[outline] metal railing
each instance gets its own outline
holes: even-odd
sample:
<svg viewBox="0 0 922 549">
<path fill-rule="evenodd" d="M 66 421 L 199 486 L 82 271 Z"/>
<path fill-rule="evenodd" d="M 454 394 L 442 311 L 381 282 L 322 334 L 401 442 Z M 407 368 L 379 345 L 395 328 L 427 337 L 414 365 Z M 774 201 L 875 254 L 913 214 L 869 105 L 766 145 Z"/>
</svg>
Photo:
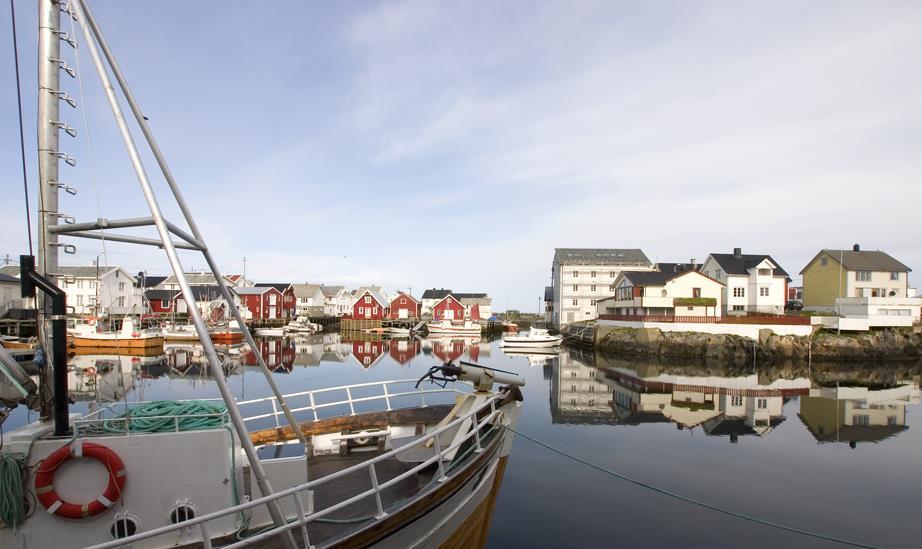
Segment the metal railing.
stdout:
<svg viewBox="0 0 922 549">
<path fill-rule="evenodd" d="M 415 384 L 417 379 L 404 379 L 348 385 L 304 391 L 283 395 L 292 414 L 299 415 L 307 414 L 315 421 L 322 419 L 320 411 L 348 408 L 348 415 L 357 415 L 356 405 L 378 401 L 382 402 L 386 411 L 394 410 L 394 401 L 411 397 L 419 397 L 419 407 L 428 407 L 427 395 L 446 394 L 463 394 L 470 391 L 461 390 L 457 388 L 431 388 L 415 387 L 409 390 L 402 387 Z M 244 422 L 249 426 L 258 420 L 270 418 L 274 421 L 275 427 L 282 427 L 284 412 L 274 396 L 237 402 L 244 416 Z M 271 411 L 247 413 L 247 409 L 267 404 L 271 407 Z M 345 397 L 337 400 L 324 401 L 321 397 L 339 393 Z M 356 396 L 364 390 L 377 390 L 378 394 Z M 466 383 L 458 386 L 473 390 Z M 304 404 L 299 406 L 299 401 Z"/>
<path fill-rule="evenodd" d="M 334 512 L 369 498 L 374 498 L 377 515 L 366 520 L 379 521 L 390 515 L 382 500 L 382 492 L 433 464 L 437 464 L 435 481 L 421 491 L 428 491 L 438 483 L 446 481 L 456 474 L 445 463 L 453 458 L 456 451 L 467 442 L 473 439 L 473 456 L 484 452 L 484 437 L 489 436 L 482 431 L 503 413 L 497 407 L 497 402 L 503 398 L 503 394 L 495 394 L 484 400 L 480 405 L 450 422 L 408 444 L 329 475 L 272 494 L 175 524 L 157 528 L 128 537 L 92 546 L 93 549 L 115 548 L 172 533 L 200 531 L 204 549 L 213 548 L 207 523 L 238 513 L 275 502 L 280 505 L 285 498 L 291 498 L 298 515 L 296 519 L 225 546 L 224 549 L 249 546 L 298 528 L 304 547 L 312 547 L 307 525 Z M 306 515 L 301 497 L 309 491 L 357 472 L 367 471 L 370 488 L 344 500 L 332 504 L 321 510 Z M 416 447 L 431 444 L 434 448 L 433 456 L 385 482 L 380 482 L 376 465 L 396 458 L 400 454 Z M 440 436 L 461 427 L 469 420 L 473 422 L 468 431 L 447 446 L 443 446 Z"/>
</svg>

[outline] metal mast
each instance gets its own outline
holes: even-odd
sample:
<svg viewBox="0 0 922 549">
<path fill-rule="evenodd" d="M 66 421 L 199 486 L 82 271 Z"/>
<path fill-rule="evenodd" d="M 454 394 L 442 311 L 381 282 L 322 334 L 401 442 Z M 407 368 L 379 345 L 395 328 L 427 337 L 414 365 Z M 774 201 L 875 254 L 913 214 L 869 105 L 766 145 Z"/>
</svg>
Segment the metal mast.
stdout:
<svg viewBox="0 0 922 549">
<path fill-rule="evenodd" d="M 60 10 L 57 2 L 43 1 L 39 3 L 38 79 L 39 93 L 37 126 L 39 174 L 40 228 L 38 232 L 38 272 L 46 276 L 57 271 L 57 248 L 58 238 L 56 234 L 47 232 L 45 228 L 57 225 L 58 199 L 58 190 L 56 184 L 59 172 L 59 140 L 58 127 L 51 123 L 59 120 L 60 82 L 60 72 L 56 63 L 51 59 L 60 59 L 60 45 L 57 33 L 60 26 Z"/>
</svg>

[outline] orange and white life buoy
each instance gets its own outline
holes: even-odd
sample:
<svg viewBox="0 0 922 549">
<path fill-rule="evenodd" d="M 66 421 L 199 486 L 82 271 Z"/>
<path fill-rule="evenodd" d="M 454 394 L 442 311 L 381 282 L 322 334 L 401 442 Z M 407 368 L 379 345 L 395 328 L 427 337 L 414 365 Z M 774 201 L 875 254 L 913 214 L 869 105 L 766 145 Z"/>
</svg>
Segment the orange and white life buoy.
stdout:
<svg viewBox="0 0 922 549">
<path fill-rule="evenodd" d="M 91 366 L 84 369 L 84 374 L 88 376 L 95 376 L 96 374 L 96 368 Z"/>
<path fill-rule="evenodd" d="M 88 325 L 93 326 L 96 324 L 97 319 L 94 317 L 89 317 L 86 322 Z"/>
<path fill-rule="evenodd" d="M 35 492 L 38 499 L 47 511 L 60 517 L 72 519 L 82 519 L 99 515 L 114 505 L 120 498 L 126 482 L 126 473 L 123 462 L 115 452 L 102 445 L 85 441 L 77 441 L 60 448 L 42 461 L 36 470 L 35 479 Z M 58 468 L 71 457 L 95 459 L 104 465 L 108 473 L 108 483 L 104 492 L 90 503 L 78 504 L 67 502 L 61 499 L 54 489 L 54 475 Z"/>
</svg>

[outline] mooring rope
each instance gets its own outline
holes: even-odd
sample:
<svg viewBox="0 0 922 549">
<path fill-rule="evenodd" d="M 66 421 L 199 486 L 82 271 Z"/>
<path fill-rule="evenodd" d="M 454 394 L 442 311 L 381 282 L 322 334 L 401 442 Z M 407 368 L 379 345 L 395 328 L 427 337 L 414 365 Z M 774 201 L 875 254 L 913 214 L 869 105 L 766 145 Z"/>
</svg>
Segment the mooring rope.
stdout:
<svg viewBox="0 0 922 549">
<path fill-rule="evenodd" d="M 152 433 L 209 429 L 223 426 L 226 409 L 223 404 L 205 401 L 152 401 L 134 407 L 121 414 L 90 423 L 80 430 L 92 434 L 135 432 Z"/>
<path fill-rule="evenodd" d="M 0 498 L 0 521 L 7 526 L 14 528 L 24 522 L 27 512 L 24 495 L 23 478 L 23 463 L 22 458 L 7 452 L 1 452 L 0 457 Z"/>
<path fill-rule="evenodd" d="M 797 528 L 738 512 L 675 493 L 670 491 L 630 477 L 593 463 L 569 453 L 523 433 L 509 426 L 503 426 L 519 436 L 555 453 L 596 470 L 638 486 L 675 499 L 730 516 L 784 531 L 824 540 L 845 545 L 869 549 L 880 549 L 880 546 L 863 543 Z"/>
</svg>

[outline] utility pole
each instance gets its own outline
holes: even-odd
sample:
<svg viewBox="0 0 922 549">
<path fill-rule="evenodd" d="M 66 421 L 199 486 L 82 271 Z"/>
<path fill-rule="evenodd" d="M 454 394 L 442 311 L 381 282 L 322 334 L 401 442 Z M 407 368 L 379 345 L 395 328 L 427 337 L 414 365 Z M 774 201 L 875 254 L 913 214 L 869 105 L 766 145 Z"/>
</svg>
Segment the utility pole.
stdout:
<svg viewBox="0 0 922 549">
<path fill-rule="evenodd" d="M 246 283 L 246 265 L 247 261 L 245 255 L 243 258 L 243 279 L 242 283 L 245 287 Z"/>
</svg>

